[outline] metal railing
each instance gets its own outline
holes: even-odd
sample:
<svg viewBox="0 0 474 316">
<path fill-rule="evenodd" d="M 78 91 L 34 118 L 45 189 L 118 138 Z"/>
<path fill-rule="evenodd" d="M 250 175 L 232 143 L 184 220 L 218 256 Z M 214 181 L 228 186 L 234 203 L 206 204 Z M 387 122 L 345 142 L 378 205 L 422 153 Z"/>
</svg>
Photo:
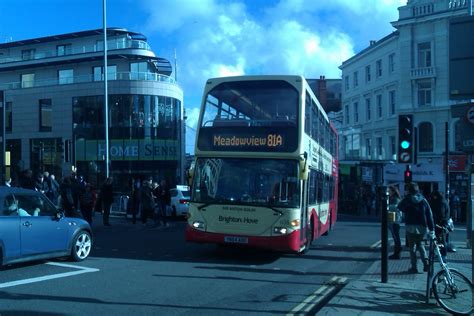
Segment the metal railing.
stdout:
<svg viewBox="0 0 474 316">
<path fill-rule="evenodd" d="M 66 47 L 63 51 L 55 50 L 50 50 L 37 52 L 32 50 L 27 54 L 22 54 L 15 56 L 9 56 L 0 58 L 0 64 L 42 59 L 47 58 L 58 57 L 88 53 L 101 52 L 103 51 L 103 43 L 100 42 L 93 45 L 85 45 L 77 47 L 72 45 L 71 43 L 71 47 Z M 138 49 L 151 50 L 151 48 L 147 42 L 139 40 L 114 39 L 107 41 L 107 46 L 108 50 L 125 49 L 135 48 Z"/>
<path fill-rule="evenodd" d="M 62 85 L 93 82 L 100 82 L 104 80 L 103 75 L 95 75 L 91 74 L 89 75 L 82 75 L 70 77 L 57 78 L 51 78 L 36 80 L 19 82 L 15 82 L 0 84 L 0 90 L 4 90 L 39 87 L 58 85 Z M 108 81 L 121 80 L 126 80 L 131 81 L 136 80 L 149 81 L 164 82 L 172 84 L 176 84 L 175 80 L 172 77 L 155 73 L 145 72 L 118 72 L 116 73 L 108 73 Z"/>
</svg>

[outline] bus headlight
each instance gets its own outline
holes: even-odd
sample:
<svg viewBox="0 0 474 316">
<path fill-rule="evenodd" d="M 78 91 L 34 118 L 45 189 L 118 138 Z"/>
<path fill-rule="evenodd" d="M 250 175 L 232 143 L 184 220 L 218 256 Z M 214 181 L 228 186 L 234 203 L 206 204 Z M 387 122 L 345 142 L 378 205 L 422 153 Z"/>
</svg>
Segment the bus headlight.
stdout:
<svg viewBox="0 0 474 316">
<path fill-rule="evenodd" d="M 300 220 L 298 219 L 294 219 L 296 220 L 292 220 L 290 223 L 292 227 L 296 227 L 295 228 L 300 226 Z"/>
<path fill-rule="evenodd" d="M 193 227 L 197 229 L 204 230 L 205 228 L 205 223 L 201 221 L 194 221 L 192 225 Z"/>
<path fill-rule="evenodd" d="M 274 231 L 273 229 L 274 234 L 277 234 L 282 235 L 287 234 L 288 230 L 287 228 L 283 227 L 274 227 Z"/>
</svg>

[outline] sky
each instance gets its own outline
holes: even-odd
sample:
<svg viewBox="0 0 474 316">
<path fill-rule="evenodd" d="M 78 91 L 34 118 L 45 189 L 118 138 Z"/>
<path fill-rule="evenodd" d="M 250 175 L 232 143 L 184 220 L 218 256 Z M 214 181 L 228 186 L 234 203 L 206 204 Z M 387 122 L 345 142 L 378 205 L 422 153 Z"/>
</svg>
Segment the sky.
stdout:
<svg viewBox="0 0 474 316">
<path fill-rule="evenodd" d="M 378 40 L 396 30 L 389 23 L 398 19 L 398 7 L 405 5 L 407 0 L 107 0 L 107 26 L 125 28 L 145 35 L 152 49 L 157 56 L 168 59 L 174 67 L 176 53 L 178 83 L 184 91 L 184 105 L 187 116 L 187 127 L 186 152 L 192 152 L 199 108 L 205 83 L 208 78 L 235 75 L 272 74 L 289 74 L 302 75 L 307 78 L 319 78 L 322 74 L 327 78 L 341 78 L 341 72 L 338 67 L 345 61 L 368 46 L 371 40 Z M 103 27 L 102 0 L 0 0 L 0 43 L 94 29 Z"/>
</svg>

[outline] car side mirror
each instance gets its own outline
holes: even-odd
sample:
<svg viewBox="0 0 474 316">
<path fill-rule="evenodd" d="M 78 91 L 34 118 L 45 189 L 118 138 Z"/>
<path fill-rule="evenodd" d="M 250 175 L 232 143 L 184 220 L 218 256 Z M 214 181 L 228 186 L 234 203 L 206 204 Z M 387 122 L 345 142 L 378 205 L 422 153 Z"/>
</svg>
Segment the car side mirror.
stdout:
<svg viewBox="0 0 474 316">
<path fill-rule="evenodd" d="M 64 216 L 64 212 L 62 210 L 58 210 L 55 214 L 54 219 L 59 220 L 63 218 Z"/>
</svg>

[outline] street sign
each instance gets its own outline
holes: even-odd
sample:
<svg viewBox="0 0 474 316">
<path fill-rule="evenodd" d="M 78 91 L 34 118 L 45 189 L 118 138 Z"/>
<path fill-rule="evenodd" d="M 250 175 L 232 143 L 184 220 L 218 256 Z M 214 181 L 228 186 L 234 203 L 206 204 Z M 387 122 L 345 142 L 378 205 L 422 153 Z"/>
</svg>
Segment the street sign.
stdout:
<svg viewBox="0 0 474 316">
<path fill-rule="evenodd" d="M 460 118 L 459 122 L 460 134 L 462 137 L 462 141 L 463 151 L 467 153 L 474 153 L 474 103 L 470 102 L 469 103 L 459 104 L 452 106 L 452 117 L 456 117 Z"/>
</svg>

